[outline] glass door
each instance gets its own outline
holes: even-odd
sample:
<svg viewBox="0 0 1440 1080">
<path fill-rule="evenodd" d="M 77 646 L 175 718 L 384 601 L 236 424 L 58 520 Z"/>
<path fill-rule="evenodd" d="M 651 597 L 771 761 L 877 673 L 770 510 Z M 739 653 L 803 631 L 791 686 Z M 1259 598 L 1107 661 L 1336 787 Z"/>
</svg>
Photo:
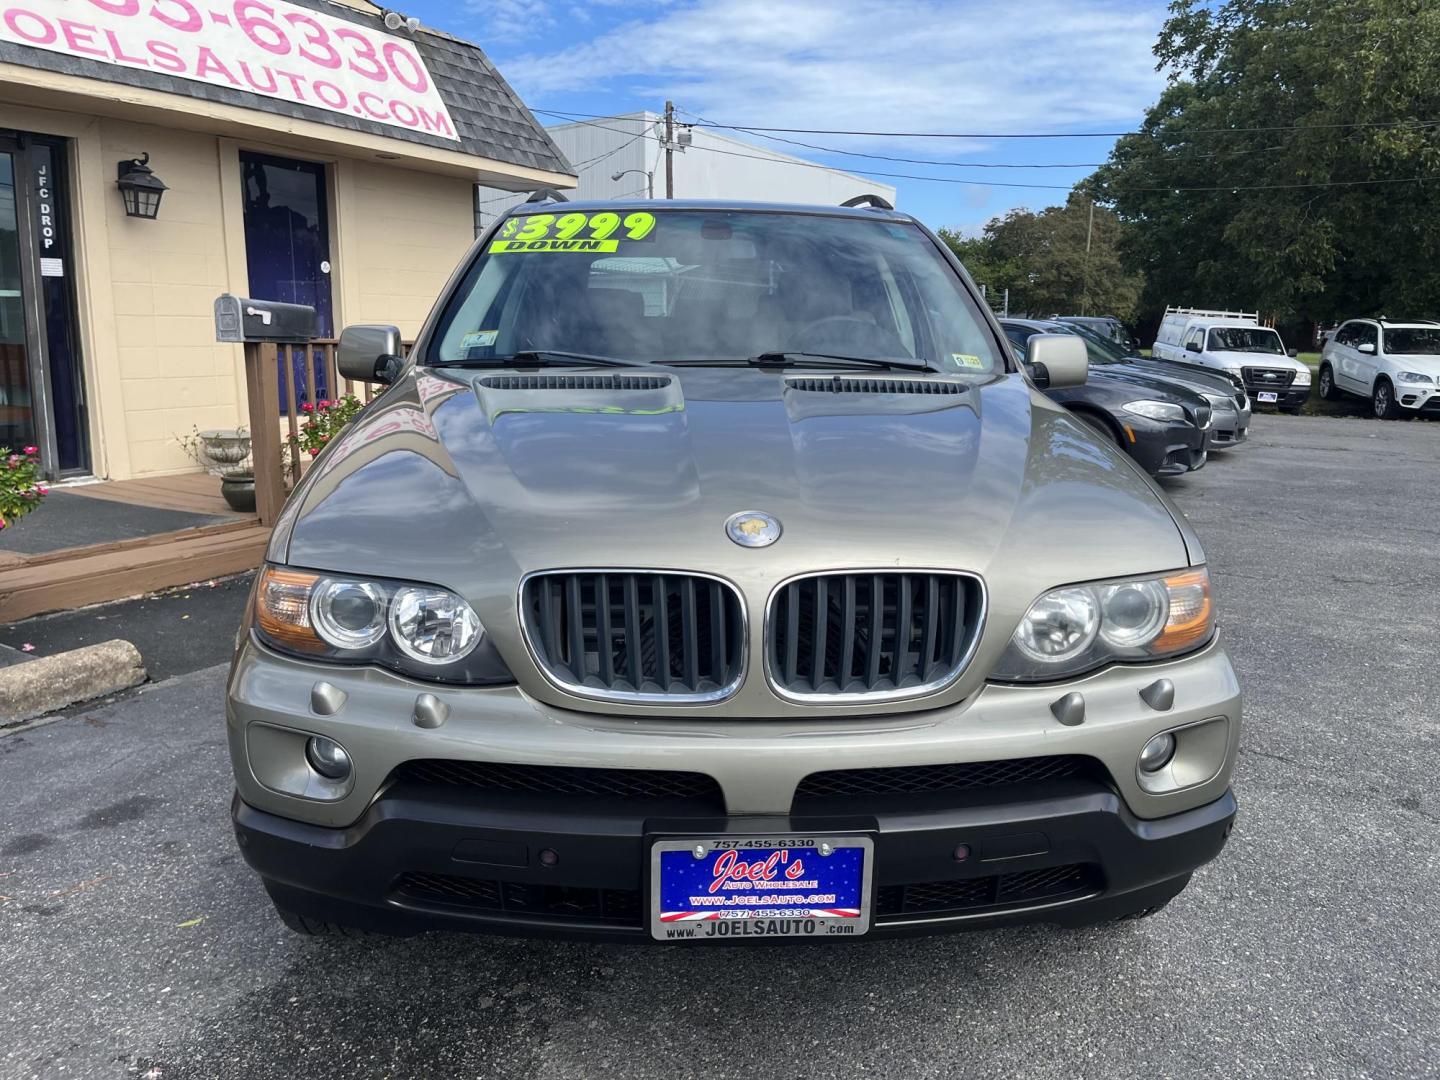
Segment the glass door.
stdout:
<svg viewBox="0 0 1440 1080">
<path fill-rule="evenodd" d="M 32 393 L 32 314 L 29 310 L 30 290 L 26 285 L 20 233 L 21 214 L 16 151 L 0 140 L 0 448 L 14 451 L 37 442 L 35 403 Z"/>
<path fill-rule="evenodd" d="M 38 446 L 43 474 L 50 478 L 88 473 L 91 467 L 86 399 L 77 328 L 70 240 L 64 140 L 24 133 L 0 132 L 0 447 Z"/>
</svg>

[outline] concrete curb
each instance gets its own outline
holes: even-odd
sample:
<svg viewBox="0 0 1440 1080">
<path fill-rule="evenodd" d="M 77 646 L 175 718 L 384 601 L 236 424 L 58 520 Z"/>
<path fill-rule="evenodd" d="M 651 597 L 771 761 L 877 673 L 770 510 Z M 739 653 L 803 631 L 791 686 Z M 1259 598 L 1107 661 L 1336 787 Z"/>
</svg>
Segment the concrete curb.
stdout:
<svg viewBox="0 0 1440 1080">
<path fill-rule="evenodd" d="M 0 669 L 0 723 L 14 723 L 138 685 L 147 678 L 142 658 L 133 644 L 121 638 L 97 644 Z"/>
</svg>

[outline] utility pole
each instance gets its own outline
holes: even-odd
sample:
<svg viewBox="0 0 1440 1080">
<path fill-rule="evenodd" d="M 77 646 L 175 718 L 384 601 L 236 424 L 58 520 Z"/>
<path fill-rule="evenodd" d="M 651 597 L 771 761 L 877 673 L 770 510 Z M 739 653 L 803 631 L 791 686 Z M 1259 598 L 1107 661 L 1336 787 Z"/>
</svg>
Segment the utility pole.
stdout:
<svg viewBox="0 0 1440 1080">
<path fill-rule="evenodd" d="M 666 199 L 674 199 L 673 155 L 674 137 L 674 107 L 672 101 L 668 100 L 665 103 L 665 139 L 664 143 L 665 153 L 665 177 Z"/>
<path fill-rule="evenodd" d="M 1084 316 L 1088 315 L 1089 266 L 1095 206 L 1093 198 L 1090 201 L 1083 275 L 1084 279 L 1082 301 L 1080 314 Z"/>
</svg>

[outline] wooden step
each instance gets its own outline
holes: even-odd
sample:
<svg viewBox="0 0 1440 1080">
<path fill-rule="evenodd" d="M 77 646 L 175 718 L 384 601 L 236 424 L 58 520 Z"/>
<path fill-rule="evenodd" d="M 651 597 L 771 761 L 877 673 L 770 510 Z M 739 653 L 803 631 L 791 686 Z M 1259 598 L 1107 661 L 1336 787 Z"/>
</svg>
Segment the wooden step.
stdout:
<svg viewBox="0 0 1440 1080">
<path fill-rule="evenodd" d="M 115 600 L 258 568 L 271 532 L 251 519 L 150 536 L 132 540 L 24 557 L 23 563 L 0 562 L 0 622 L 11 622 L 39 614 Z"/>
</svg>

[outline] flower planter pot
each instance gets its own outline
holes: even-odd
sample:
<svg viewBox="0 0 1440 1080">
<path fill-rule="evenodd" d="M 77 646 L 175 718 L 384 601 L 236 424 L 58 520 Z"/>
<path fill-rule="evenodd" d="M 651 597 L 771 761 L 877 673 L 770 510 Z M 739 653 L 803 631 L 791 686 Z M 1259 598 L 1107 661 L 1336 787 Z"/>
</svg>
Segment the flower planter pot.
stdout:
<svg viewBox="0 0 1440 1080">
<path fill-rule="evenodd" d="M 221 494 L 232 510 L 244 513 L 254 513 L 256 509 L 255 481 L 253 476 L 246 477 L 224 477 L 221 483 Z"/>
</svg>

